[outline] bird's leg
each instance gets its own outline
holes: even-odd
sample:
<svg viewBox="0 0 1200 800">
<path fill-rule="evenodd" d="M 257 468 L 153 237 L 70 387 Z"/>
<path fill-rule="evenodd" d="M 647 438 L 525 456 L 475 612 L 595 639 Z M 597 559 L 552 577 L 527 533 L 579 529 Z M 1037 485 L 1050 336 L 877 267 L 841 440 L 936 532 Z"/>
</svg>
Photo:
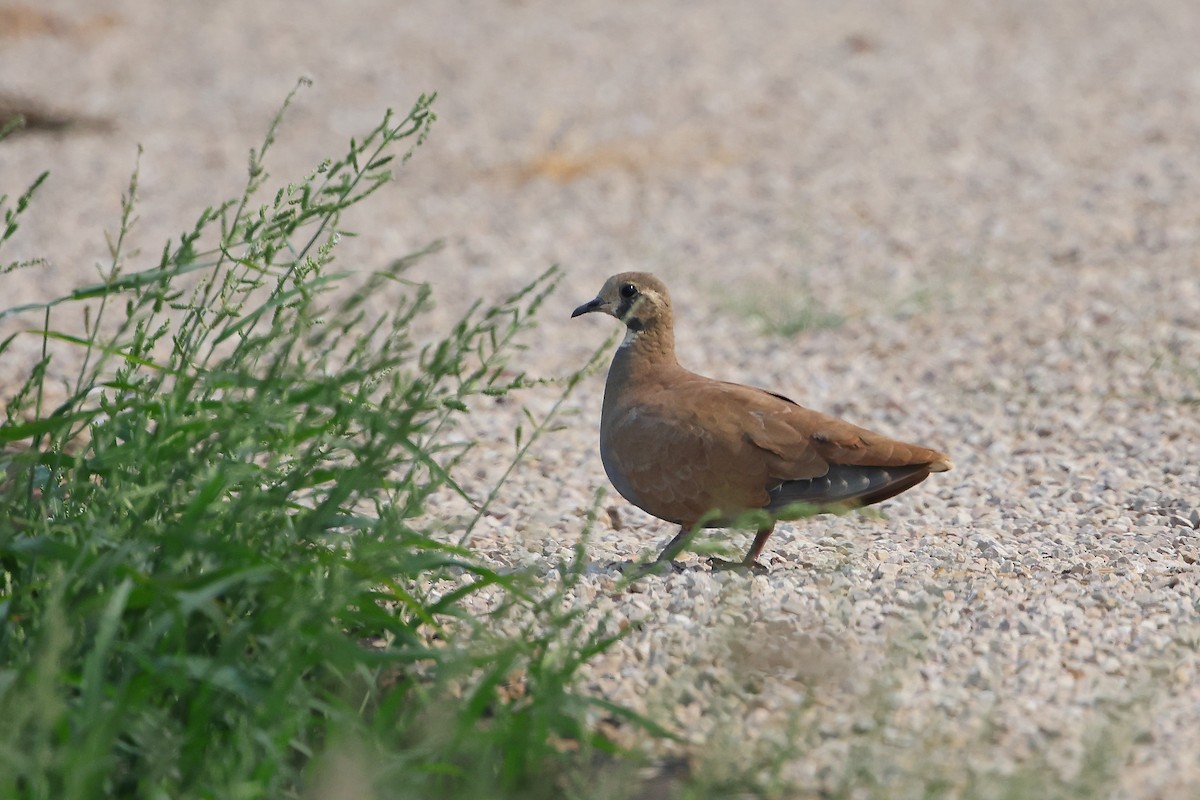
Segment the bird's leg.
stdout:
<svg viewBox="0 0 1200 800">
<path fill-rule="evenodd" d="M 764 548 L 768 539 L 772 535 L 774 527 L 774 522 L 770 525 L 759 529 L 749 550 L 743 561 L 744 565 L 753 569 L 766 569 L 758 561 L 758 557 Z"/>
<path fill-rule="evenodd" d="M 746 569 L 758 573 L 766 573 L 768 569 L 757 560 L 774 528 L 774 522 L 768 526 L 759 529 L 748 553 L 741 562 L 732 562 L 716 558 L 708 559 L 714 570 L 737 569 Z"/>
<path fill-rule="evenodd" d="M 674 559 L 686 545 L 692 531 L 692 526 L 684 525 L 672 540 L 667 544 L 654 561 L 645 563 L 636 571 L 635 576 L 642 576 L 663 571 L 664 567 L 680 568 L 675 564 Z"/>
<path fill-rule="evenodd" d="M 674 561 L 675 557 L 680 553 L 690 538 L 692 531 L 692 526 L 682 525 L 680 530 L 672 540 L 665 546 L 656 559 L 654 563 L 670 562 Z"/>
</svg>

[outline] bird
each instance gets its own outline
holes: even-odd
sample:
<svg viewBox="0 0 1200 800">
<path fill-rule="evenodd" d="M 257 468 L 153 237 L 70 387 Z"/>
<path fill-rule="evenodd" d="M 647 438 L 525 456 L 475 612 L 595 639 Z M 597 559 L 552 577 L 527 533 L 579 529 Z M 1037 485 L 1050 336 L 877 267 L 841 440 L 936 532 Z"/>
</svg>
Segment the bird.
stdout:
<svg viewBox="0 0 1200 800">
<path fill-rule="evenodd" d="M 759 388 L 705 377 L 681 367 L 676 357 L 673 309 L 666 285 L 650 272 L 623 272 L 609 277 L 596 297 L 572 310 L 572 318 L 599 311 L 623 321 L 626 329 L 607 374 L 600 421 L 600 456 L 608 479 L 622 497 L 651 515 L 681 527 L 649 567 L 673 562 L 698 527 L 729 527 L 748 512 L 761 512 L 753 542 L 741 563 L 712 559 L 713 568 L 743 567 L 758 572 L 766 571 L 759 559 L 780 515 L 839 512 L 884 501 L 919 484 L 932 473 L 950 470 L 953 464 L 946 453 L 894 439 L 800 405 L 784 395 Z"/>
</svg>

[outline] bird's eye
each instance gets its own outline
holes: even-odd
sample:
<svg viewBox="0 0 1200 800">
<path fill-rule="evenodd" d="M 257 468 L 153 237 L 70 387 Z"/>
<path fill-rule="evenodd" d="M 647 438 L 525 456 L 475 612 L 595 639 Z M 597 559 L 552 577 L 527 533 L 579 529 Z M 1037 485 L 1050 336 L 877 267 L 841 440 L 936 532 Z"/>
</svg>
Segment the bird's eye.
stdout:
<svg viewBox="0 0 1200 800">
<path fill-rule="evenodd" d="M 619 293 L 622 298 L 629 299 L 637 295 L 637 287 L 631 283 L 623 283 L 619 289 Z"/>
</svg>

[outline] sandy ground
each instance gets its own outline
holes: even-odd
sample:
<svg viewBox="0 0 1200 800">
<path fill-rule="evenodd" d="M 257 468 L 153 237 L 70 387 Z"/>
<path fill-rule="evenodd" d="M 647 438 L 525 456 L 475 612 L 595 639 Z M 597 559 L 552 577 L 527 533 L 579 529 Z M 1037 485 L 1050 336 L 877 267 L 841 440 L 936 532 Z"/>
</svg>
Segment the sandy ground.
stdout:
<svg viewBox="0 0 1200 800">
<path fill-rule="evenodd" d="M 615 593 L 616 562 L 658 547 L 672 531 L 609 494 L 620 524 L 601 524 L 588 546 L 596 563 L 576 600 L 615 622 L 646 622 L 588 677 L 596 691 L 673 719 L 691 736 L 696 769 L 782 752 L 782 775 L 801 792 L 828 791 L 862 768 L 917 794 L 922 774 L 946 774 L 955 793 L 981 793 L 972 776 L 1049 770 L 1084 781 L 1098 752 L 1114 776 L 1096 794 L 1190 799 L 1200 792 L 1200 284 L 1200 9 L 1190 0 L 1119 2 L 760 2 L 738 10 L 723 2 L 283 2 L 144 3 L 133 0 L 43 0 L 34 7 L 0 3 L 0 90 L 88 123 L 0 142 L 0 193 L 17 194 L 44 168 L 53 174 L 4 261 L 43 255 L 46 267 L 0 276 L 6 304 L 43 299 L 94 279 L 141 143 L 140 243 L 148 257 L 244 182 L 246 155 L 300 75 L 316 82 L 299 97 L 268 167 L 280 181 L 297 178 L 422 91 L 438 91 L 436 131 L 396 184 L 347 219 L 361 235 L 342 250 L 342 263 L 371 269 L 439 237 L 448 247 L 416 268 L 440 298 L 431 326 L 448 324 L 472 299 L 508 293 L 554 262 L 567 271 L 524 367 L 539 375 L 564 375 L 611 333 L 610 320 L 566 318 L 613 271 L 650 269 L 668 281 L 676 301 L 681 361 L 700 372 L 782 390 L 806 404 L 951 453 L 958 468 L 883 506 L 884 518 L 853 516 L 782 526 L 766 552 L 770 576 L 715 575 L 693 557 L 686 571 Z M 594 491 L 606 483 L 594 448 L 603 379 L 593 378 L 569 401 L 563 429 L 546 438 L 504 493 L 476 547 L 497 564 L 550 563 L 577 540 Z M 508 452 L 517 409 L 498 405 L 469 423 L 482 448 L 470 478 L 482 492 Z M 9 385 L 29 367 L 35 341 L 27 336 L 0 367 L 0 385 Z M 784 337 L 786 321 L 812 312 L 838 322 Z M 531 392 L 528 403 L 544 410 L 551 396 Z"/>
</svg>

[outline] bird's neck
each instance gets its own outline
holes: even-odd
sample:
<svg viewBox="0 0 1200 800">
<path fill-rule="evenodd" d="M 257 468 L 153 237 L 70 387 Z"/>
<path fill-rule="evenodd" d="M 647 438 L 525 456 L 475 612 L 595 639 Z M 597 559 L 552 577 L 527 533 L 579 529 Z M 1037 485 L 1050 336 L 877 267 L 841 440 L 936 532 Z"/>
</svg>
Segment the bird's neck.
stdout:
<svg viewBox="0 0 1200 800">
<path fill-rule="evenodd" d="M 641 330 L 629 329 L 623 342 L 617 350 L 608 374 L 605 395 L 605 411 L 612 411 L 620 402 L 626 386 L 633 383 L 643 386 L 665 380 L 669 375 L 681 369 L 676 358 L 673 332 L 670 325 L 657 325 Z"/>
<path fill-rule="evenodd" d="M 660 370 L 666 367 L 678 366 L 675 351 L 675 343 L 672 324 L 669 320 L 657 322 L 648 327 L 639 329 L 632 327 L 628 328 L 625 336 L 614 357 L 614 366 L 623 361 L 622 368 L 634 370 Z"/>
</svg>

